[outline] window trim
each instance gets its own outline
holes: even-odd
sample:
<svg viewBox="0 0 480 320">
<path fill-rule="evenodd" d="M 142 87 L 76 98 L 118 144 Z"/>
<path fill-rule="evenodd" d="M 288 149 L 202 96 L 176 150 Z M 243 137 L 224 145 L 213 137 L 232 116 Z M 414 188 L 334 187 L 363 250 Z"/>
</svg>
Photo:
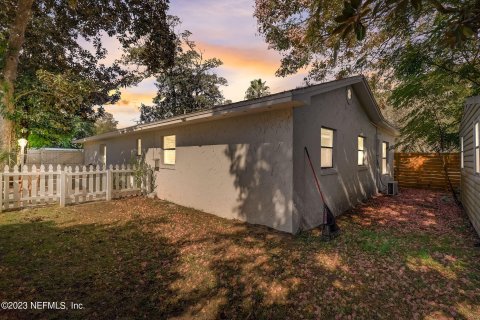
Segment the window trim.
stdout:
<svg viewBox="0 0 480 320">
<path fill-rule="evenodd" d="M 385 141 L 382 141 L 381 152 L 381 158 L 382 170 L 381 168 L 382 175 L 389 175 L 390 173 L 388 169 L 389 157 L 388 158 L 389 153 L 388 151 L 389 147 L 389 143 Z M 383 147 L 385 145 L 386 145 L 385 152 L 385 156 L 383 153 L 384 148 Z M 385 167 L 383 164 L 383 160 L 385 160 Z"/>
<path fill-rule="evenodd" d="M 480 175 L 480 148 L 480 121 L 476 120 L 478 121 L 474 123 L 474 131 L 473 129 L 474 135 L 474 152 L 475 166 L 474 171 L 476 175 Z"/>
<path fill-rule="evenodd" d="M 177 147 L 176 139 L 176 135 L 174 134 L 169 134 L 171 135 L 166 135 L 162 136 L 162 165 L 170 168 L 175 166 L 176 164 L 176 145 Z M 173 164 L 171 163 L 165 163 L 165 151 L 169 151 L 167 150 L 171 150 L 175 151 L 175 160 Z M 165 148 L 165 138 L 167 137 L 171 137 L 171 136 L 175 137 L 175 144 L 174 148 Z"/>
<path fill-rule="evenodd" d="M 137 138 L 137 156 L 142 156 L 142 140 L 141 138 Z"/>
<path fill-rule="evenodd" d="M 327 127 L 322 126 L 321 129 L 322 130 L 328 130 L 332 132 L 332 147 L 324 146 L 322 144 L 321 133 L 323 132 L 320 132 L 320 157 L 320 165 L 321 169 L 326 170 L 332 169 L 335 168 L 335 164 L 334 159 L 335 159 L 334 155 L 335 137 L 335 129 L 334 129 Z M 323 148 L 328 149 L 332 150 L 331 151 L 331 166 L 326 167 L 322 166 L 321 152 Z"/>
<path fill-rule="evenodd" d="M 107 161 L 107 145 L 105 144 L 100 144 L 100 150 L 99 150 L 101 158 L 100 160 L 102 165 L 105 165 L 106 167 Z"/>
<path fill-rule="evenodd" d="M 464 169 L 464 138 L 462 135 L 460 138 L 460 165 L 461 169 Z"/>
<path fill-rule="evenodd" d="M 366 137 L 361 135 L 358 135 L 357 138 L 357 163 L 358 167 L 364 167 L 367 165 L 366 152 Z M 362 152 L 363 157 L 362 158 L 362 164 L 359 164 L 358 161 L 358 156 L 359 152 Z M 363 140 L 363 149 L 359 149 L 359 144 L 358 142 L 360 138 Z"/>
</svg>

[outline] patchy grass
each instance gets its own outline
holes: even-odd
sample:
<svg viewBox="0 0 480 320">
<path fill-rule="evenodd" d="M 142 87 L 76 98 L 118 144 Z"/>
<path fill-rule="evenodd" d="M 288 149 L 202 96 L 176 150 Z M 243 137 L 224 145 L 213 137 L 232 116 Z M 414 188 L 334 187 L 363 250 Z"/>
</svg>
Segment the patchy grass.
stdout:
<svg viewBox="0 0 480 320">
<path fill-rule="evenodd" d="M 200 318 L 257 319 L 288 318 L 391 319 L 480 319 L 480 249 L 473 246 L 478 239 L 462 213 L 445 194 L 419 190 L 403 190 L 399 197 L 378 197 L 342 216 L 338 221 L 343 234 L 332 242 L 321 242 L 317 229 L 292 236 L 261 227 L 223 219 L 163 201 L 140 198 L 62 208 L 53 207 L 4 213 L 0 213 L 0 301 L 60 301 L 82 303 L 84 308 L 80 310 L 46 310 L 0 311 L 1 319 L 66 319 Z"/>
</svg>

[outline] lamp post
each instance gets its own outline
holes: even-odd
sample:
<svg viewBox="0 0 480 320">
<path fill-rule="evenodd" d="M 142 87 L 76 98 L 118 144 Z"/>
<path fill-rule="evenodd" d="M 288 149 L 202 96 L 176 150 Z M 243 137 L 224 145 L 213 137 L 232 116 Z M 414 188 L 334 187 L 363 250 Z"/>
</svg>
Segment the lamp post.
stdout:
<svg viewBox="0 0 480 320">
<path fill-rule="evenodd" d="M 25 148 L 28 142 L 28 140 L 24 138 L 20 138 L 18 141 L 18 145 L 20 146 L 20 165 L 23 166 L 25 162 Z"/>
</svg>

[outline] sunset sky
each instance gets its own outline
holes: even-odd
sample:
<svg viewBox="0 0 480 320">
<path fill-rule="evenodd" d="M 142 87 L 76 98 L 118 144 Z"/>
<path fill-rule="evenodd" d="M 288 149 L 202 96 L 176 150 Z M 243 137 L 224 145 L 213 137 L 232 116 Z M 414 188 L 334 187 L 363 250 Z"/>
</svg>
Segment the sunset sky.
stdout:
<svg viewBox="0 0 480 320">
<path fill-rule="evenodd" d="M 280 55 L 269 48 L 257 31 L 256 21 L 253 16 L 254 6 L 254 0 L 228 0 L 224 1 L 202 0 L 193 1 L 189 0 L 172 0 L 170 6 L 170 14 L 178 16 L 182 21 L 181 29 L 192 31 L 192 38 L 206 58 L 215 57 L 221 59 L 224 63 L 216 72 L 228 80 L 229 85 L 222 88 L 225 98 L 234 101 L 242 100 L 251 80 L 258 78 L 266 81 L 272 93 L 295 88 L 302 85 L 305 74 L 301 73 L 285 78 L 275 78 L 275 73 L 280 63 Z M 147 79 L 138 86 L 122 90 L 122 99 L 118 104 L 106 106 L 106 110 L 112 113 L 119 122 L 119 128 L 134 125 L 139 116 L 138 106 L 142 103 L 150 104 L 156 92 L 155 79 Z M 113 42 L 109 48 L 110 58 L 114 58 L 119 54 Z"/>
</svg>

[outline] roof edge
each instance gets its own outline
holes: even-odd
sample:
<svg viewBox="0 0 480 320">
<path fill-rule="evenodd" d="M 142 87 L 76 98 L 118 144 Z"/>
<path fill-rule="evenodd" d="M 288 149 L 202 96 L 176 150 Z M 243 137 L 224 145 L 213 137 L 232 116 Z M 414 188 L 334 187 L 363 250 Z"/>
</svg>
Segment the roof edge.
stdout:
<svg viewBox="0 0 480 320">
<path fill-rule="evenodd" d="M 279 104 L 288 102 L 292 102 L 293 95 L 291 91 L 287 91 L 255 99 L 246 100 L 225 105 L 213 107 L 213 108 L 185 114 L 153 122 L 128 127 L 119 129 L 109 132 L 80 139 L 77 139 L 72 142 L 81 144 L 82 143 L 106 139 L 113 137 L 119 134 L 138 132 L 152 129 L 171 124 L 182 123 L 193 119 L 208 118 L 215 116 L 225 115 L 242 110 L 247 111 L 263 107 L 267 108 L 275 104 Z"/>
</svg>

